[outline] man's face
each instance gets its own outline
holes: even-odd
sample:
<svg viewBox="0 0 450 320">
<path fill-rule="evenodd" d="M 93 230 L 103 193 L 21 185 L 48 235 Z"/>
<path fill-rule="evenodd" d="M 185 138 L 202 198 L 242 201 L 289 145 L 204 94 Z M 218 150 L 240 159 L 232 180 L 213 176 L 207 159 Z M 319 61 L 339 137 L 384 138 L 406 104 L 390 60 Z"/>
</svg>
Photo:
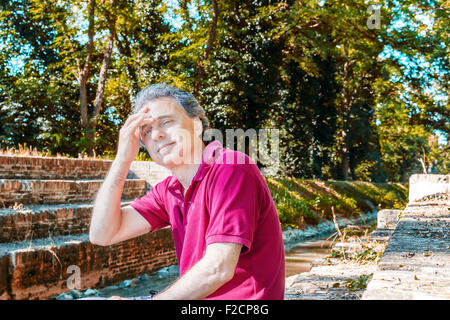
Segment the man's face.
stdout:
<svg viewBox="0 0 450 320">
<path fill-rule="evenodd" d="M 201 121 L 198 117 L 194 118 L 190 118 L 182 107 L 173 98 L 160 98 L 146 103 L 142 108 L 148 107 L 148 113 L 151 115 L 154 122 L 141 127 L 140 132 L 142 140 L 152 159 L 157 163 L 166 167 L 171 168 L 185 164 L 194 163 L 195 159 L 193 158 L 194 150 L 194 144 L 201 144 L 200 134 L 202 129 Z"/>
</svg>

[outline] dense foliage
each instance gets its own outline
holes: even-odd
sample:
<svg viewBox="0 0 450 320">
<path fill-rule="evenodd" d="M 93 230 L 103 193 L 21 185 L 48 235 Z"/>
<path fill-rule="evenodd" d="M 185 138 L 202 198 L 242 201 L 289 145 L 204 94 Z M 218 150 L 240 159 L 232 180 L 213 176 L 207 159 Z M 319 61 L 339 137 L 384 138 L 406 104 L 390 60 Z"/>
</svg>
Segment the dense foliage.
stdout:
<svg viewBox="0 0 450 320">
<path fill-rule="evenodd" d="M 293 178 L 274 178 L 268 177 L 266 180 L 270 190 L 279 215 L 280 221 L 283 227 L 303 228 L 308 224 L 315 224 L 321 221 L 329 220 L 333 220 L 333 212 L 338 216 L 354 217 L 361 214 L 383 209 L 403 209 L 408 201 L 408 188 L 407 184 L 395 183 L 384 183 L 353 181 L 329 181 L 325 182 L 318 180 L 308 180 Z"/>
<path fill-rule="evenodd" d="M 304 178 L 377 181 L 406 181 L 412 173 L 429 172 L 447 174 L 450 165 L 448 138 L 450 129 L 448 97 L 449 70 L 448 34 L 450 9 L 444 0 L 368 1 L 358 0 L 253 1 L 184 0 L 167 2 L 159 0 L 61 0 L 57 1 L 19 0 L 0 0 L 0 149 L 26 144 L 48 152 L 76 156 L 81 152 L 106 156 L 114 156 L 119 128 L 131 111 L 134 96 L 143 86 L 162 81 L 193 92 L 206 110 L 212 126 L 221 130 L 276 128 L 280 130 L 281 174 Z"/>
</svg>

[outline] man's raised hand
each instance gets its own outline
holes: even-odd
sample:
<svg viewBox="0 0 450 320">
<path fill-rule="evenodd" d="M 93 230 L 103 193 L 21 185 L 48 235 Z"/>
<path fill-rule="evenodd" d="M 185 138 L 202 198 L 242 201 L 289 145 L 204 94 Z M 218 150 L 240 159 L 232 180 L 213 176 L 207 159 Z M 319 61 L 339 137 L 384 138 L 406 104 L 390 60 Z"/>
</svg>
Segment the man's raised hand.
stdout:
<svg viewBox="0 0 450 320">
<path fill-rule="evenodd" d="M 154 121 L 149 113 L 148 114 L 149 108 L 145 106 L 141 111 L 137 113 L 130 116 L 126 121 L 123 126 L 120 130 L 118 148 L 116 159 L 127 162 L 131 163 L 135 159 L 138 154 L 140 145 L 140 127 L 144 125 L 151 125 Z"/>
</svg>

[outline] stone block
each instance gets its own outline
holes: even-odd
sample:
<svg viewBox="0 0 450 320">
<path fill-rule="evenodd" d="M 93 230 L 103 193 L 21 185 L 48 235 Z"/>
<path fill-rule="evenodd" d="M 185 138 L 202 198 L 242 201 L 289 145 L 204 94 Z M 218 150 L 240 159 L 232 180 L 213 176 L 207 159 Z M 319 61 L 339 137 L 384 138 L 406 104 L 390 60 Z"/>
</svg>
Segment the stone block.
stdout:
<svg viewBox="0 0 450 320">
<path fill-rule="evenodd" d="M 0 155 L 0 179 L 27 179 L 50 180 L 70 180 L 93 179 L 104 179 L 108 172 L 113 161 L 112 160 L 90 159 L 57 158 L 45 157 L 9 156 Z M 151 161 L 134 161 L 130 167 L 128 178 L 133 179 L 144 179 L 150 188 L 172 174 L 169 170 Z"/>
<path fill-rule="evenodd" d="M 384 229 L 395 229 L 396 226 L 399 220 L 400 215 L 402 212 L 402 210 L 397 210 L 383 209 L 378 212 L 377 217 L 377 228 Z"/>
<path fill-rule="evenodd" d="M 362 298 L 367 299 L 393 299 L 397 300 L 424 299 L 450 299 L 450 293 L 450 237 L 450 213 L 448 205 L 431 203 L 418 206 L 410 203 L 403 211 L 401 219 L 398 223 L 380 260 L 378 267 Z"/>
<path fill-rule="evenodd" d="M 410 177 L 409 184 L 409 203 L 423 200 L 434 199 L 432 198 L 440 199 L 449 200 L 450 180 L 450 175 L 423 174 L 415 174 Z"/>
<path fill-rule="evenodd" d="M 147 192 L 155 185 L 159 182 L 172 175 L 171 171 L 168 169 L 159 165 L 154 162 L 146 161 L 135 161 L 131 164 L 127 179 L 142 179 L 146 181 L 146 190 Z"/>
</svg>

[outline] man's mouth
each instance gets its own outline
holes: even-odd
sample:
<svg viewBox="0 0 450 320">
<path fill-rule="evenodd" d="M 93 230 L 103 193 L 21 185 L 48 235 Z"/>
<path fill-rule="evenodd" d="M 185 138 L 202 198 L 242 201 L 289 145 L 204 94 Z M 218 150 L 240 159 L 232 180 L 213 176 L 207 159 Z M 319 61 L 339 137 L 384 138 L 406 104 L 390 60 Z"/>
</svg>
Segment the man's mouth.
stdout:
<svg viewBox="0 0 450 320">
<path fill-rule="evenodd" d="M 158 152 L 160 152 L 166 148 L 174 144 L 175 144 L 175 142 L 171 142 L 166 144 L 165 144 L 158 148 Z"/>
</svg>

